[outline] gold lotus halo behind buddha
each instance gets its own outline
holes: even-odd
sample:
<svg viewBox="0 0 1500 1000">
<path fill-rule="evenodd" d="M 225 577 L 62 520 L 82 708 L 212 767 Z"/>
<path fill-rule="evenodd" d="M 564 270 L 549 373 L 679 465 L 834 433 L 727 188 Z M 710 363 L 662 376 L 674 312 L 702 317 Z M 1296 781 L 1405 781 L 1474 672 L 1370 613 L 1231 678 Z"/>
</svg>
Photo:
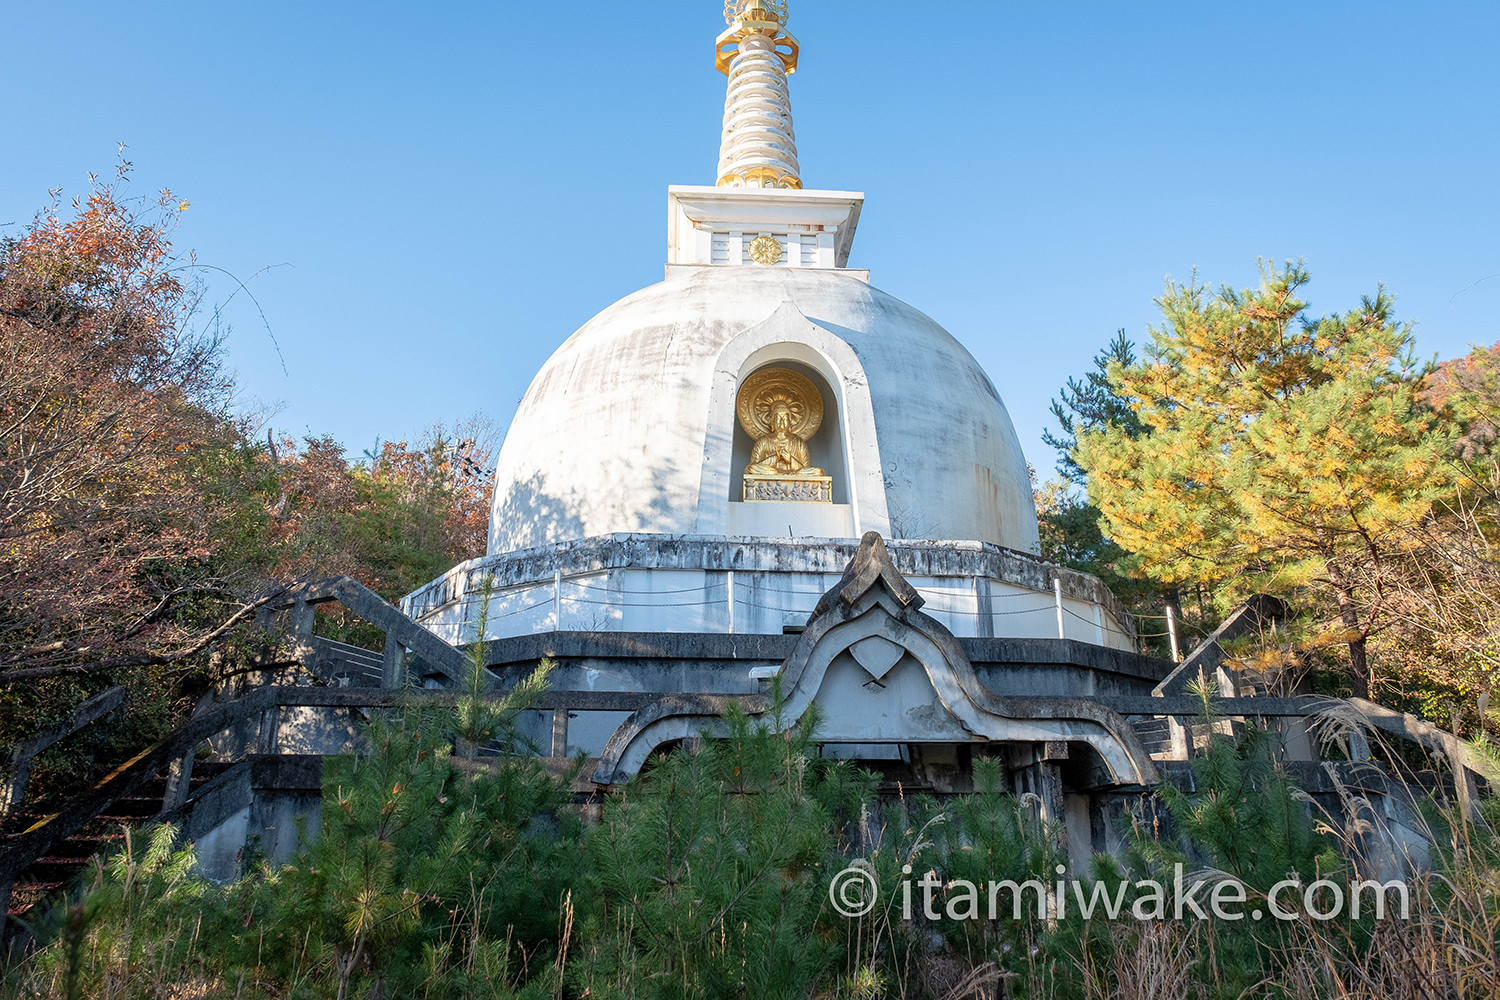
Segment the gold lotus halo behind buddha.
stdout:
<svg viewBox="0 0 1500 1000">
<path fill-rule="evenodd" d="M 771 415 L 773 407 L 779 402 L 787 404 L 791 417 L 790 432 L 805 441 L 817 431 L 823 416 L 822 395 L 812 381 L 802 374 L 788 369 L 771 368 L 757 371 L 744 380 L 737 395 L 736 410 L 741 426 L 752 439 L 760 439 L 771 433 Z"/>
</svg>

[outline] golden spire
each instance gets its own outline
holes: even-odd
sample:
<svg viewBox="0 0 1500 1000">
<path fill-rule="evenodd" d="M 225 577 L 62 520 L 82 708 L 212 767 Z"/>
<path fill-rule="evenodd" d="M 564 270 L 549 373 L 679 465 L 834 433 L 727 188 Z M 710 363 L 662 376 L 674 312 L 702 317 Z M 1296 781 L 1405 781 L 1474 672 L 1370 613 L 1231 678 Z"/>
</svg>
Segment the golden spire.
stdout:
<svg viewBox="0 0 1500 1000">
<path fill-rule="evenodd" d="M 786 0 L 726 0 L 724 12 L 728 27 L 716 41 L 716 67 L 728 77 L 717 185 L 721 186 L 772 188 L 801 188 L 786 76 L 796 70 L 799 46 L 795 38 L 785 28 L 787 17 Z"/>
</svg>

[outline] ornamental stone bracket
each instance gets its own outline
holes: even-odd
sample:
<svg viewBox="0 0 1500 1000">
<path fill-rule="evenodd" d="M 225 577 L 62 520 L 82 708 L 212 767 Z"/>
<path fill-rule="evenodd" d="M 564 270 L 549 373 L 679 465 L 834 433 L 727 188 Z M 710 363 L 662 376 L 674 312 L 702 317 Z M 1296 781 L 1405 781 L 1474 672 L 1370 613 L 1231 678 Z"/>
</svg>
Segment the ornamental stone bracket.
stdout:
<svg viewBox="0 0 1500 1000">
<path fill-rule="evenodd" d="M 782 718 L 796 722 L 815 704 L 820 716 L 815 738 L 830 743 L 1086 743 L 1098 754 L 1115 785 L 1149 786 L 1159 781 L 1151 758 L 1128 723 L 1115 711 L 1086 699 L 999 694 L 982 685 L 957 638 L 937 620 L 921 612 L 923 598 L 894 566 L 879 533 L 867 532 L 840 581 L 820 599 L 798 643 L 778 672 Z M 724 732 L 720 707 L 674 697 L 645 707 L 626 720 L 607 743 L 593 779 L 608 786 L 629 780 L 657 748 L 672 740 Z M 739 703 L 754 717 L 772 708 L 768 698 L 742 698 Z"/>
</svg>

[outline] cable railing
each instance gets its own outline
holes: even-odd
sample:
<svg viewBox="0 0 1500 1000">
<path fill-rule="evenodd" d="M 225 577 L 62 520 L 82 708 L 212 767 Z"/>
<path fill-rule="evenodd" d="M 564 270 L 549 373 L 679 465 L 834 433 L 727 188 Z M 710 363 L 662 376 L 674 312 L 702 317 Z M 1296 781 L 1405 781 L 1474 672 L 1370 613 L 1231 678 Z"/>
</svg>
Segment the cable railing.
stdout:
<svg viewBox="0 0 1500 1000">
<path fill-rule="evenodd" d="M 807 616 L 841 574 L 819 573 L 804 584 L 784 580 L 768 581 L 757 572 L 740 576 L 729 570 L 709 570 L 699 583 L 689 586 L 642 587 L 638 578 L 613 579 L 605 572 L 565 575 L 497 588 L 491 594 L 485 622 L 488 639 L 546 631 L 653 631 L 661 628 L 748 633 L 779 631 L 788 624 L 786 616 Z M 924 601 L 923 610 L 962 635 L 1037 634 L 1041 621 L 1046 631 L 1063 638 L 1136 649 L 1146 640 L 1173 636 L 1171 632 L 1131 632 L 1102 606 L 1090 604 L 1094 616 L 1081 614 L 1063 594 L 1059 578 L 1050 591 L 1008 583 L 984 591 L 979 580 L 960 587 L 915 586 Z M 466 613 L 460 618 L 434 622 L 433 627 L 461 641 L 471 639 L 480 621 L 472 590 L 469 599 L 458 605 Z M 1136 620 L 1166 621 L 1169 615 L 1133 615 Z"/>
</svg>

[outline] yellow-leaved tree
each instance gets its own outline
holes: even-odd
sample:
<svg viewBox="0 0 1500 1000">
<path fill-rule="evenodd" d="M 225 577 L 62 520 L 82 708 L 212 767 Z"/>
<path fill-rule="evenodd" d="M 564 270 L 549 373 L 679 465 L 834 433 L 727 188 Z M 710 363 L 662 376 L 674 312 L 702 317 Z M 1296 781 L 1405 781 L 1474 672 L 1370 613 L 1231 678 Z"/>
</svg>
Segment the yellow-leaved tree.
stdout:
<svg viewBox="0 0 1500 1000">
<path fill-rule="evenodd" d="M 1331 599 L 1333 617 L 1349 647 L 1352 690 L 1367 697 L 1372 682 L 1365 641 L 1382 614 L 1380 563 L 1391 540 L 1428 515 L 1446 485 L 1450 433 L 1438 415 L 1418 399 L 1427 367 L 1414 360 L 1411 326 L 1392 321 L 1392 300 L 1383 290 L 1342 315 L 1313 318 L 1298 294 L 1309 278 L 1301 262 L 1278 269 L 1263 264 L 1260 287 L 1245 291 L 1224 287 L 1212 293 L 1196 282 L 1169 285 L 1158 303 L 1164 318 L 1138 364 L 1111 367 L 1110 383 L 1150 432 L 1132 436 L 1111 425 L 1080 434 L 1075 458 L 1087 474 L 1090 500 L 1101 509 L 1104 531 L 1157 580 L 1216 584 L 1225 595 L 1319 589 Z"/>
</svg>

